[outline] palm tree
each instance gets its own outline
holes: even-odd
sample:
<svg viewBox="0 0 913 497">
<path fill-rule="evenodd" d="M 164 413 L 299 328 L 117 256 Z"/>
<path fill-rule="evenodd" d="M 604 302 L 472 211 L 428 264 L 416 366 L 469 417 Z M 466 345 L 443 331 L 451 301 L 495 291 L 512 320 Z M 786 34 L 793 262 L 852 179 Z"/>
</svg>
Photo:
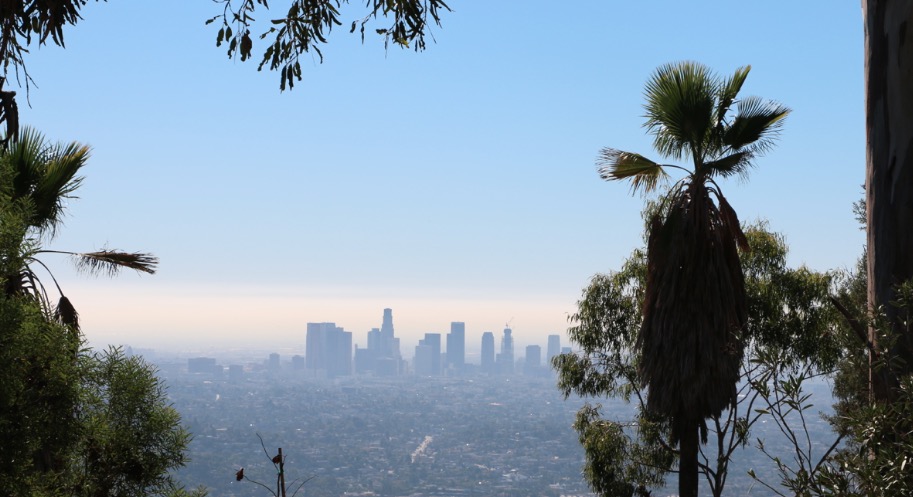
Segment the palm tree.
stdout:
<svg viewBox="0 0 913 497">
<path fill-rule="evenodd" d="M 90 156 L 89 147 L 73 142 L 66 144 L 51 144 L 38 131 L 25 127 L 20 132 L 17 140 L 10 140 L 6 149 L 0 149 L 0 165 L 3 169 L 3 176 L 11 179 L 3 181 L 2 193 L 7 209 L 15 209 L 18 215 L 21 243 L 18 256 L 19 261 L 17 273 L 5 275 L 4 290 L 7 295 L 27 295 L 39 301 L 48 315 L 78 330 L 78 315 L 46 264 L 38 258 L 44 254 L 64 254 L 72 257 L 78 269 L 94 274 L 116 274 L 120 269 L 127 268 L 154 274 L 158 259 L 148 254 L 105 249 L 92 252 L 76 252 L 43 249 L 41 242 L 53 240 L 63 219 L 66 201 L 72 199 L 83 178 L 78 174 Z M 58 303 L 52 306 L 45 287 L 36 273 L 36 268 L 42 268 L 49 274 L 60 296 Z"/>
<path fill-rule="evenodd" d="M 744 349 L 741 333 L 746 321 L 747 305 L 738 249 L 749 249 L 735 212 L 724 197 L 716 179 L 746 174 L 754 159 L 768 149 L 779 132 L 790 109 L 755 97 L 736 99 L 751 67 L 740 68 L 729 78 L 719 78 L 698 62 L 682 62 L 661 66 L 646 85 L 646 127 L 654 138 L 654 147 L 662 157 L 678 161 L 690 159 L 691 167 L 658 163 L 638 154 L 605 147 L 598 160 L 600 176 L 608 180 L 630 179 L 634 191 L 651 192 L 668 179 L 667 169 L 684 170 L 685 176 L 672 185 L 660 201 L 660 208 L 650 217 L 647 256 L 648 271 L 643 308 L 643 320 L 637 340 L 640 379 L 648 389 L 647 409 L 671 421 L 673 443 L 679 443 L 679 496 L 697 496 L 699 434 L 706 444 L 706 418 L 714 417 L 736 402 L 736 385 Z"/>
</svg>

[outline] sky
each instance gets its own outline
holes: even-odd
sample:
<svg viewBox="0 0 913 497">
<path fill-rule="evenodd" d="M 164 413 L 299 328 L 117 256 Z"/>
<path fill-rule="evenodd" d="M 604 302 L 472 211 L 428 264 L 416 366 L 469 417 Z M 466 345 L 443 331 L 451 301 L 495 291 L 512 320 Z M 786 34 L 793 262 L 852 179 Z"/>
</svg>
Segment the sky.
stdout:
<svg viewBox="0 0 913 497">
<path fill-rule="evenodd" d="M 765 220 L 788 240 L 791 263 L 822 271 L 852 267 L 865 241 L 850 208 L 862 195 L 865 158 L 862 19 L 859 3 L 827 0 L 747 2 L 711 1 L 453 2 L 423 53 L 386 47 L 370 26 L 364 43 L 344 25 L 332 32 L 322 63 L 307 54 L 302 60 L 303 79 L 292 91 L 280 92 L 277 73 L 257 72 L 256 63 L 232 61 L 215 44 L 217 26 L 203 23 L 221 10 L 215 2 L 178 0 L 114 1 L 86 5 L 81 23 L 65 32 L 66 47 L 33 47 L 25 62 L 36 84 L 19 94 L 20 120 L 42 131 L 50 140 L 90 144 L 93 151 L 78 198 L 70 202 L 64 228 L 47 248 L 86 251 L 105 247 L 154 253 L 161 261 L 157 275 L 92 278 L 76 273 L 65 258 L 46 260 L 79 312 L 90 343 L 189 351 L 226 347 L 303 349 L 306 323 L 331 321 L 353 333 L 355 343 L 365 347 L 367 330 L 381 325 L 383 309 L 389 307 L 406 356 L 425 332 L 447 333 L 451 321 L 466 322 L 467 350 L 477 348 L 482 333 L 512 326 L 518 347 L 544 343 L 547 333 L 564 333 L 581 292 L 595 273 L 613 271 L 641 242 L 643 197 L 631 195 L 628 184 L 601 181 L 594 165 L 599 149 L 609 146 L 656 157 L 643 127 L 643 85 L 658 65 L 683 60 L 696 60 L 725 75 L 748 63 L 753 67 L 741 94 L 777 100 L 793 109 L 779 140 L 745 180 L 726 180 L 721 187 L 743 221 Z M 360 1 L 342 19 L 363 17 Z M 273 18 L 287 1 L 275 0 Z"/>
</svg>

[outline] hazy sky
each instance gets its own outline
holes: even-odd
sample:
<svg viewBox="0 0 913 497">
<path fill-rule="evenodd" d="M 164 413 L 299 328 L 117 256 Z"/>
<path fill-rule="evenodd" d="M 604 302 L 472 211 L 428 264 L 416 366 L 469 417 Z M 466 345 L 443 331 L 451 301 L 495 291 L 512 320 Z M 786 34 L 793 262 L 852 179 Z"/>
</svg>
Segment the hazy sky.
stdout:
<svg viewBox="0 0 913 497">
<path fill-rule="evenodd" d="M 292 92 L 279 93 L 277 74 L 256 71 L 256 63 L 230 62 L 214 43 L 217 27 L 202 24 L 220 8 L 204 0 L 130 0 L 87 5 L 82 22 L 66 33 L 67 48 L 36 47 L 26 61 L 35 82 L 28 105 L 20 92 L 21 119 L 55 140 L 84 142 L 94 147 L 84 185 L 53 248 L 83 250 L 107 247 L 154 252 L 162 260 L 159 274 L 149 277 L 126 274 L 114 280 L 84 278 L 72 271 L 65 259 L 48 261 L 81 313 L 86 334 L 95 343 L 127 343 L 137 346 L 196 348 L 205 343 L 302 347 L 306 321 L 333 321 L 354 333 L 354 342 L 364 346 L 368 329 L 380 326 L 383 307 L 391 307 L 407 356 L 418 334 L 448 331 L 450 321 L 466 321 L 468 347 L 475 347 L 484 330 L 498 333 L 510 319 L 518 345 L 543 342 L 546 333 L 563 332 L 580 292 L 594 273 L 612 270 L 641 242 L 640 198 L 629 195 L 629 185 L 600 181 L 593 160 L 604 145 L 654 155 L 642 125 L 643 84 L 659 64 L 686 59 L 697 60 L 724 74 L 750 63 L 753 69 L 741 94 L 775 99 L 794 109 L 777 146 L 753 169 L 749 181 L 726 181 L 723 190 L 743 220 L 767 219 L 791 244 L 791 262 L 822 270 L 851 266 L 865 243 L 850 210 L 864 182 L 863 39 L 860 4 L 828 0 L 747 2 L 455 1 L 425 53 L 384 48 L 382 39 L 368 35 L 365 43 L 345 25 L 332 33 L 323 64 L 303 58 L 304 79 Z M 357 9 L 344 11 L 345 20 L 364 15 Z M 287 2 L 275 0 L 276 15 Z"/>
</svg>

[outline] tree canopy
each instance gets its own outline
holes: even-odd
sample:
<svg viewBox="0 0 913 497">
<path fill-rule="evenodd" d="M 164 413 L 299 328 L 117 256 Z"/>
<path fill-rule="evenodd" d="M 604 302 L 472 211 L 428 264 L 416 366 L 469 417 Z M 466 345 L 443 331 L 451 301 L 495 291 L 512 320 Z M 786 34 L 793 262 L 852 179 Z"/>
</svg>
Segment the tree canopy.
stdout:
<svg viewBox="0 0 913 497">
<path fill-rule="evenodd" d="M 19 139 L 0 149 L 0 289 L 0 398 L 0 439 L 4 440 L 0 457 L 0 495 L 132 496 L 166 492 L 177 486 L 168 473 L 185 462 L 184 452 L 190 437 L 180 423 L 180 415 L 169 405 L 164 388 L 154 369 L 139 357 L 127 357 L 115 348 L 98 354 L 85 348 L 75 309 L 62 291 L 49 267 L 40 257 L 54 253 L 67 254 L 86 270 L 107 272 L 126 267 L 143 272 L 154 272 L 156 259 L 146 254 L 107 250 L 79 253 L 43 249 L 42 244 L 51 240 L 63 215 L 66 199 L 71 198 L 81 182 L 79 172 L 88 157 L 88 148 L 77 143 L 51 144 L 38 133 L 25 127 Z M 53 305 L 43 279 L 57 289 L 60 299 Z"/>
<path fill-rule="evenodd" d="M 358 30 L 363 40 L 368 27 L 384 39 L 384 43 L 420 51 L 426 48 L 426 37 L 431 36 L 432 26 L 440 26 L 442 13 L 452 10 L 443 0 L 367 0 L 363 10 L 357 13 L 353 7 L 352 18 L 347 19 L 342 12 L 353 1 L 347 0 L 287 0 L 287 7 L 270 6 L 268 0 L 213 0 L 221 12 L 206 20 L 206 24 L 214 23 L 219 26 L 216 36 L 216 46 L 225 44 L 228 57 L 243 61 L 259 58 L 258 70 L 265 68 L 280 72 L 280 89 L 290 88 L 303 78 L 298 58 L 305 53 L 314 53 L 322 60 L 321 46 L 327 43 L 331 31 L 338 26 L 348 25 L 350 34 Z M 82 10 L 90 0 L 25 0 L 1 2 L 0 7 L 0 90 L 6 90 L 5 82 L 11 75 L 27 87 L 31 82 L 26 62 L 30 46 L 50 43 L 65 46 L 65 30 L 82 20 Z M 15 117 L 15 92 L 3 91 L 0 119 Z"/>
<path fill-rule="evenodd" d="M 559 388 L 567 395 L 574 394 L 595 399 L 612 398 L 633 404 L 630 419 L 605 418 L 600 406 L 587 404 L 578 413 L 575 425 L 586 454 L 585 475 L 594 491 L 602 495 L 647 495 L 651 488 L 663 487 L 677 455 L 671 440 L 672 417 L 648 410 L 640 365 L 644 352 L 635 347 L 643 316 L 641 312 L 648 272 L 648 260 L 644 249 L 638 249 L 615 271 L 594 276 L 578 303 L 577 312 L 571 316 L 570 338 L 580 349 L 579 353 L 558 355 L 553 363 L 559 374 Z M 816 373 L 830 371 L 843 354 L 840 337 L 835 334 L 836 313 L 828 302 L 833 275 L 811 271 L 805 267 L 791 268 L 786 265 L 787 249 L 783 237 L 769 231 L 765 223 L 748 226 L 744 233 L 754 250 L 740 254 L 745 273 L 748 310 L 744 334 L 747 356 L 740 364 L 740 403 L 711 418 L 708 429 L 715 442 L 702 449 L 700 468 L 715 495 L 722 495 L 729 460 L 736 449 L 751 440 L 751 427 L 760 417 L 750 404 L 754 402 L 757 408 L 768 407 L 750 381 L 765 382 L 784 371 L 797 371 L 807 367 Z"/>
<path fill-rule="evenodd" d="M 220 48 L 224 44 L 229 58 L 244 61 L 259 57 L 258 71 L 265 68 L 279 73 L 279 90 L 289 89 L 303 79 L 299 56 L 313 52 L 323 61 L 322 48 L 334 28 L 350 22 L 349 33 L 359 32 L 364 42 L 367 27 L 377 23 L 374 32 L 383 38 L 385 44 L 422 51 L 433 26 L 440 26 L 442 14 L 452 9 L 442 0 L 367 0 L 364 10 L 352 15 L 354 19 L 345 19 L 342 10 L 352 2 L 348 0 L 289 0 L 286 9 L 272 9 L 267 0 L 213 0 L 222 11 L 204 22 L 219 25 L 215 42 Z M 0 149 L 18 138 L 20 125 L 16 92 L 10 89 L 9 79 L 13 78 L 28 91 L 33 83 L 26 60 L 30 47 L 50 43 L 65 47 L 65 31 L 82 20 L 82 11 L 90 0 L 24 0 L 0 2 L 0 125 L 5 125 L 5 133 L 0 140 Z M 282 13 L 274 16 L 269 14 L 277 10 Z"/>
</svg>

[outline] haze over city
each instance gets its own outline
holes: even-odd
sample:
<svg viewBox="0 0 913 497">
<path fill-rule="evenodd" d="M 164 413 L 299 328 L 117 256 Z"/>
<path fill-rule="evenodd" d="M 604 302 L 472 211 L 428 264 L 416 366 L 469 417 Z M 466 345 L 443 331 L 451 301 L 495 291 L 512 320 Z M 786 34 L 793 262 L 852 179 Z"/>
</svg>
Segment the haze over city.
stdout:
<svg viewBox="0 0 913 497">
<path fill-rule="evenodd" d="M 643 199 L 598 178 L 593 160 L 605 145 L 648 153 L 652 145 L 642 126 L 643 82 L 659 64 L 695 59 L 724 74 L 751 63 L 752 72 L 742 93 L 774 99 L 793 108 L 777 144 L 750 173 L 750 181 L 727 180 L 722 187 L 743 220 L 765 219 L 788 239 L 791 262 L 822 270 L 852 267 L 865 241 L 851 210 L 863 183 L 862 26 L 857 3 L 778 1 L 735 5 L 729 2 L 589 2 L 557 7 L 553 2 L 456 2 L 424 53 L 385 47 L 369 32 L 364 43 L 344 25 L 334 30 L 323 60 L 302 60 L 304 81 L 280 94 L 276 74 L 256 71 L 256 64 L 230 62 L 203 21 L 217 13 L 210 2 L 163 1 L 88 3 L 78 28 L 67 32 L 66 49 L 43 47 L 30 54 L 29 69 L 36 84 L 21 105 L 21 120 L 40 129 L 52 140 L 85 142 L 94 148 L 77 200 L 70 203 L 65 227 L 49 247 L 88 250 L 105 246 L 152 252 L 162 260 L 156 276 L 88 279 L 71 272 L 65 259 L 48 261 L 82 314 L 85 334 L 93 344 L 119 343 L 176 350 L 216 346 L 303 347 L 306 322 L 332 321 L 354 333 L 356 344 L 380 324 L 382 308 L 393 308 L 405 352 L 426 332 L 446 333 L 450 321 L 466 322 L 468 341 L 486 331 L 499 332 L 509 320 L 519 343 L 544 343 L 546 334 L 563 333 L 580 292 L 593 274 L 614 269 L 641 243 Z"/>
</svg>

